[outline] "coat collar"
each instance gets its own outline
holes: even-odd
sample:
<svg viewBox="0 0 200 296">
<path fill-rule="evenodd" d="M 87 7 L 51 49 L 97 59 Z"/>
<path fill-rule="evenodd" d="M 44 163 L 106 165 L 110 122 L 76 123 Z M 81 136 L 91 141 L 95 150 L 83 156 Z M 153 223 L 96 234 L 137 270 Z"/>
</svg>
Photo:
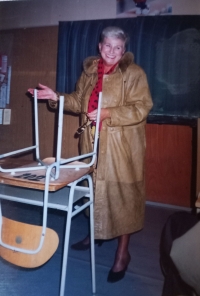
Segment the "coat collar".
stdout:
<svg viewBox="0 0 200 296">
<path fill-rule="evenodd" d="M 94 57 L 89 57 L 84 60 L 83 64 L 83 68 L 85 73 L 90 76 L 92 74 L 97 73 L 97 67 L 99 59 L 99 57 L 96 57 L 92 56 Z M 126 52 L 123 56 L 119 62 L 118 67 L 122 72 L 125 72 L 129 65 L 133 63 L 134 61 L 134 55 L 130 52 Z M 117 72 L 117 67 L 116 70 Z"/>
</svg>

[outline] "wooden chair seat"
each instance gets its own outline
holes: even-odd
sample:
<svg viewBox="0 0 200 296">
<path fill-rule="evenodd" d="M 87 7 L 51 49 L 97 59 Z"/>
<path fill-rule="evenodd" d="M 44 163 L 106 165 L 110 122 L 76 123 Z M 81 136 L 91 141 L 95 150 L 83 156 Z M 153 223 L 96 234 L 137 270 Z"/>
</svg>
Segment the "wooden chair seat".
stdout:
<svg viewBox="0 0 200 296">
<path fill-rule="evenodd" d="M 46 232 L 44 241 L 43 245 L 41 249 L 38 253 L 34 254 L 27 254 L 11 250 L 0 245 L 0 256 L 9 262 L 21 267 L 32 268 L 40 266 L 49 260 L 56 251 L 58 246 L 59 240 L 57 233 L 52 229 L 46 228 Z M 29 250 L 35 250 L 39 245 L 40 240 L 42 231 L 42 226 L 38 226 L 20 222 L 12 220 L 2 217 L 3 222 L 2 227 L 2 241 L 7 244 L 19 248 L 23 248 Z"/>
</svg>

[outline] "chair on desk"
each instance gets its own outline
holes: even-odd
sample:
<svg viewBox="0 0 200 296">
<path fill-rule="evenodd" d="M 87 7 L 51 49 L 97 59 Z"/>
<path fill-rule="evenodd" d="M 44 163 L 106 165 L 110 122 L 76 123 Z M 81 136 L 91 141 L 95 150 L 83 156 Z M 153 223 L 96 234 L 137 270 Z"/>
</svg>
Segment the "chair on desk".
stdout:
<svg viewBox="0 0 200 296">
<path fill-rule="evenodd" d="M 21 267 L 33 268 L 41 265 L 51 258 L 57 248 L 59 241 L 57 233 L 54 230 L 47 228 L 47 224 L 48 208 L 56 208 L 67 212 L 67 219 L 66 224 L 62 266 L 60 288 L 60 296 L 64 295 L 66 272 L 68 255 L 71 220 L 75 215 L 89 206 L 90 208 L 90 229 L 91 251 L 92 289 L 92 293 L 96 293 L 95 272 L 94 235 L 93 202 L 93 183 L 91 175 L 93 169 L 93 165 L 96 159 L 101 100 L 101 93 L 99 99 L 99 103 L 93 151 L 91 153 L 74 157 L 67 159 L 61 159 L 62 134 L 63 112 L 64 99 L 61 95 L 59 102 L 59 117 L 58 130 L 57 151 L 56 158 L 48 158 L 40 160 L 38 130 L 38 110 L 37 93 L 35 90 L 34 94 L 35 128 L 35 146 L 33 146 L 12 152 L 0 155 L 0 159 L 6 158 L 10 156 L 30 150 L 35 150 L 37 161 L 31 163 L 10 168 L 6 167 L 6 162 L 0 169 L 0 184 L 7 186 L 13 186 L 39 190 L 44 192 L 43 199 L 16 196 L 8 194 L 0 194 L 0 202 L 1 199 L 41 206 L 43 207 L 43 220 L 41 226 L 32 225 L 8 219 L 2 216 L 0 203 L 0 256 L 6 260 Z M 49 192 L 54 192 L 67 186 L 69 187 L 69 195 L 65 204 L 59 204 L 49 199 Z M 83 197 L 87 197 L 88 201 L 80 206 L 73 208 L 73 204 Z M 84 180 L 88 180 L 88 188 L 77 184 Z M 81 161 L 87 158 L 91 158 L 91 162 L 87 164 Z"/>
</svg>

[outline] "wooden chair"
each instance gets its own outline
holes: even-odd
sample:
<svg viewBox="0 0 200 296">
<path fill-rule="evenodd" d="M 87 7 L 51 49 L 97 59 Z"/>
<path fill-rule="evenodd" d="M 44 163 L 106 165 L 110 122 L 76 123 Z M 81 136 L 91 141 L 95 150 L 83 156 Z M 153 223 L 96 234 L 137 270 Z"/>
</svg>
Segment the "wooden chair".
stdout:
<svg viewBox="0 0 200 296">
<path fill-rule="evenodd" d="M 47 228 L 47 224 L 48 208 L 56 208 L 67 212 L 67 220 L 65 234 L 60 287 L 60 296 L 64 295 L 70 232 L 72 218 L 81 211 L 90 206 L 90 229 L 91 251 L 92 289 L 92 293 L 96 293 L 95 272 L 94 235 L 93 202 L 93 183 L 91 175 L 96 158 L 98 137 L 98 131 L 100 114 L 101 98 L 100 94 L 96 129 L 94 141 L 94 148 L 91 153 L 74 157 L 67 159 L 61 159 L 63 110 L 64 98 L 60 96 L 57 150 L 56 158 L 48 158 L 40 160 L 38 132 L 38 118 L 37 93 L 35 90 L 34 95 L 35 125 L 35 139 L 36 145 L 1 155 L 0 159 L 6 159 L 10 156 L 29 150 L 35 150 L 37 161 L 27 164 L 19 163 L 16 165 L 8 161 L 2 162 L 2 167 L 0 167 L 0 188 L 4 185 L 3 194 L 0 190 L 0 202 L 1 199 L 41 206 L 43 207 L 43 221 L 41 226 L 32 225 L 8 219 L 2 216 L 0 206 L 0 256 L 12 263 L 23 267 L 32 268 L 43 264 L 50 259 L 56 250 L 59 242 L 58 235 L 54 230 Z M 16 188 L 33 189 L 41 193 L 39 197 L 37 194 L 26 196 L 22 196 L 14 194 L 10 194 L 10 188 Z M 67 186 L 68 192 L 68 196 L 62 196 L 61 200 L 52 198 L 51 199 L 50 192 L 55 192 Z M 88 201 L 81 206 L 73 208 L 73 204 L 83 197 L 87 197 Z M 78 183 L 84 180 L 88 180 L 88 187 L 80 186 Z M 82 160 L 89 157 L 91 160 L 89 164 L 82 162 Z M 30 174 L 28 179 L 25 174 Z M 38 175 L 43 177 L 38 180 Z M 33 174 L 37 176 L 31 178 Z"/>
</svg>

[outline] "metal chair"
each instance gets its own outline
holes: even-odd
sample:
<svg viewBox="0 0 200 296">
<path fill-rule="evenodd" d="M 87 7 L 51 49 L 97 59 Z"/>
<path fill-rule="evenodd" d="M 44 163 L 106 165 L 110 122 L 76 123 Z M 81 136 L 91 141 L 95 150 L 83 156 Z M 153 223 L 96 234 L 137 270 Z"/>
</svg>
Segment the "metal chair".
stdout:
<svg viewBox="0 0 200 296">
<path fill-rule="evenodd" d="M 88 206 L 90 207 L 90 230 L 91 252 L 92 288 L 92 293 L 96 293 L 95 272 L 94 235 L 93 200 L 93 183 L 91 175 L 93 169 L 93 165 L 96 159 L 101 101 L 102 94 L 100 94 L 98 108 L 98 112 L 94 142 L 94 147 L 92 152 L 87 154 L 61 160 L 62 132 L 64 97 L 60 96 L 57 148 L 56 158 L 47 158 L 41 161 L 39 152 L 38 119 L 38 106 L 37 93 L 35 89 L 34 96 L 35 134 L 35 145 L 33 146 L 0 155 L 1 159 L 27 151 L 34 150 L 36 154 L 36 161 L 29 164 L 20 163 L 12 168 L 6 167 L 6 161 L 0 169 L 0 190 L 3 185 L 3 192 L 0 191 L 0 202 L 1 199 L 41 206 L 43 207 L 43 221 L 41 226 L 37 226 L 10 220 L 2 216 L 0 203 L 0 256 L 12 263 L 24 267 L 32 268 L 43 264 L 53 255 L 57 248 L 58 244 L 58 237 L 55 231 L 47 227 L 48 208 L 56 208 L 67 212 L 67 220 L 66 224 L 60 287 L 60 296 L 64 295 L 70 233 L 72 216 L 73 217 Z M 10 194 L 10 190 L 13 186 L 15 193 L 17 188 L 32 189 L 43 194 L 39 195 L 35 194 L 24 197 L 14 194 Z M 51 196 L 51 192 L 55 192 L 67 186 L 69 195 L 56 200 Z M 87 197 L 88 201 L 80 206 L 73 207 L 74 203 L 83 197 Z M 88 180 L 88 187 L 80 186 L 78 183 L 84 180 Z M 91 161 L 87 164 L 80 160 L 91 158 Z M 38 174 L 44 178 L 38 179 Z M 32 173 L 37 176 L 31 178 Z M 29 237 L 30 232 L 35 235 Z"/>
</svg>

